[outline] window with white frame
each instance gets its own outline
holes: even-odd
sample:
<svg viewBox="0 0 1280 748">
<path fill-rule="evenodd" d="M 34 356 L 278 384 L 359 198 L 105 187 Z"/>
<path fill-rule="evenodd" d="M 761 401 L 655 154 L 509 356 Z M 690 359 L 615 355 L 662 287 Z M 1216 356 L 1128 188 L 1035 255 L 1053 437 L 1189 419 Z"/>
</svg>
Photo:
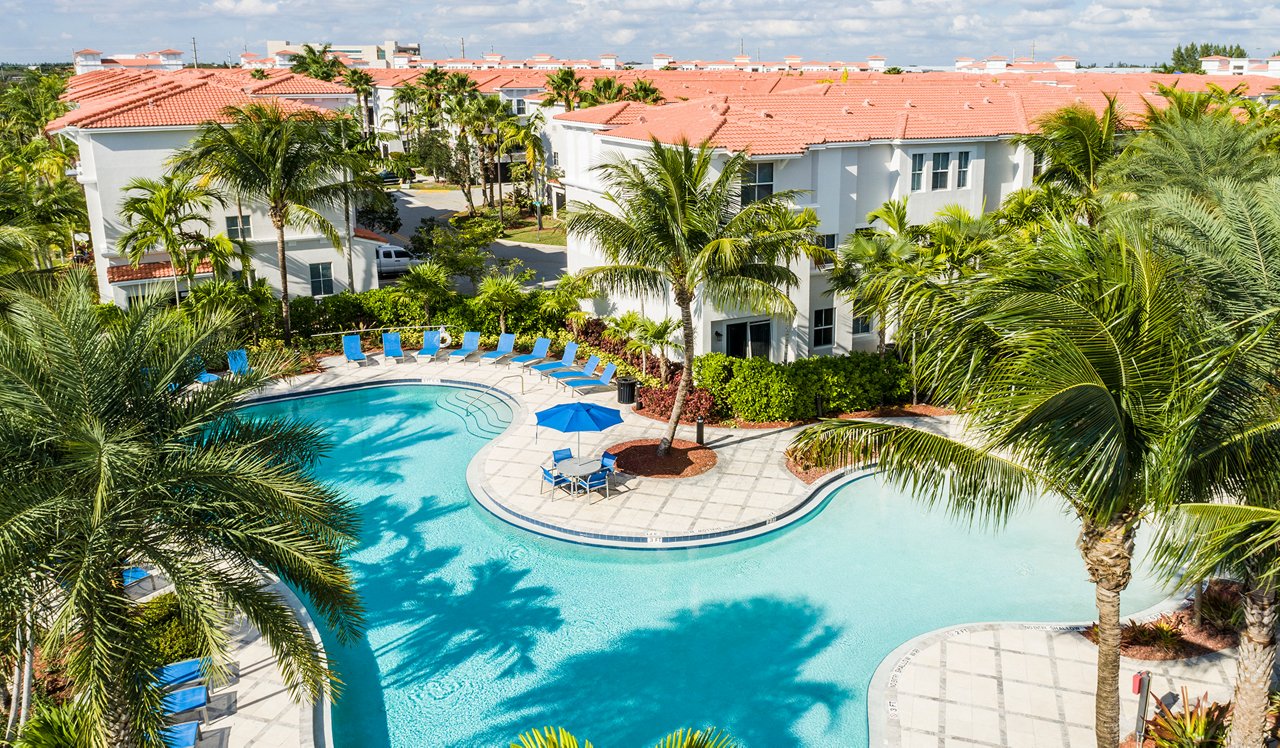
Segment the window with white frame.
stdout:
<svg viewBox="0 0 1280 748">
<path fill-rule="evenodd" d="M 334 291 L 334 285 L 331 262 L 310 263 L 310 275 L 311 295 L 314 297 L 332 295 Z"/>
<path fill-rule="evenodd" d="M 770 163 L 751 163 L 747 165 L 742 180 L 742 203 L 745 205 L 769 196 L 774 193 L 774 165 Z"/>
<path fill-rule="evenodd" d="M 226 226 L 226 233 L 229 238 L 235 240 L 252 240 L 252 228 L 250 216 L 246 214 L 232 216 L 226 216 L 225 220 Z"/>
<path fill-rule="evenodd" d="M 969 183 L 970 151 L 960 151 L 957 156 L 957 160 L 956 185 L 957 189 L 963 189 L 968 187 Z"/>
<path fill-rule="evenodd" d="M 948 189 L 949 176 L 950 170 L 950 153 L 933 153 L 932 155 L 931 190 L 944 190 Z"/>
<path fill-rule="evenodd" d="M 1040 177 L 1047 167 L 1048 161 L 1046 154 L 1039 151 L 1032 151 L 1032 179 Z"/>
<path fill-rule="evenodd" d="M 926 158 L 925 154 L 918 153 L 911 156 L 911 192 L 919 191 L 924 187 L 922 182 Z"/>
<path fill-rule="evenodd" d="M 828 250 L 832 251 L 833 255 L 838 243 L 839 238 L 838 234 L 817 234 L 815 240 L 815 244 Z M 834 263 L 833 258 L 821 261 L 815 261 L 814 266 L 820 269 L 830 268 Z"/>
<path fill-rule="evenodd" d="M 831 347 L 834 339 L 834 325 L 835 317 L 833 307 L 814 309 L 812 331 L 812 347 L 817 348 Z"/>
<path fill-rule="evenodd" d="M 851 327 L 853 335 L 858 335 L 869 334 L 871 331 L 871 322 L 869 316 L 858 316 L 853 318 Z"/>
<path fill-rule="evenodd" d="M 526 114 L 526 101 L 522 98 L 517 98 L 513 100 L 512 113 L 519 116 Z"/>
</svg>

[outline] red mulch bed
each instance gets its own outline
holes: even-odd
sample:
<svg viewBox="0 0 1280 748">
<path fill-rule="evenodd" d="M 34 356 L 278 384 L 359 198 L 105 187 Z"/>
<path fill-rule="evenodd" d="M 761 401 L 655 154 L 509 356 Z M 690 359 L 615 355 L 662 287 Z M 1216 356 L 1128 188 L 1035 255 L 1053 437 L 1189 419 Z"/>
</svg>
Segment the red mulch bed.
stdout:
<svg viewBox="0 0 1280 748">
<path fill-rule="evenodd" d="M 618 456 L 617 469 L 622 472 L 642 477 L 665 478 L 687 478 L 707 472 L 717 464 L 717 457 L 712 449 L 684 440 L 674 440 L 669 453 L 664 457 L 657 456 L 658 439 L 644 439 L 624 442 L 609 447 L 607 451 Z"/>
<path fill-rule="evenodd" d="M 954 415 L 956 411 L 938 406 L 926 404 L 910 405 L 888 406 L 870 410 L 842 414 L 837 418 L 848 419 L 879 417 L 883 418 L 898 417 L 914 417 L 925 416 L 934 417 L 939 416 Z"/>
<path fill-rule="evenodd" d="M 1188 603 L 1182 608 L 1162 615 L 1154 621 L 1173 625 L 1180 630 L 1181 641 L 1177 649 L 1166 649 L 1149 645 L 1139 645 L 1122 642 L 1121 652 L 1123 656 L 1138 660 L 1155 661 L 1177 660 L 1204 655 L 1236 646 L 1239 641 L 1239 632 L 1231 629 L 1221 629 L 1203 620 L 1198 627 L 1194 622 L 1194 611 Z M 1237 582 L 1214 580 L 1208 584 L 1215 590 L 1236 595 L 1242 594 L 1243 586 Z M 1081 632 L 1086 639 L 1094 642 L 1092 627 Z"/>
</svg>

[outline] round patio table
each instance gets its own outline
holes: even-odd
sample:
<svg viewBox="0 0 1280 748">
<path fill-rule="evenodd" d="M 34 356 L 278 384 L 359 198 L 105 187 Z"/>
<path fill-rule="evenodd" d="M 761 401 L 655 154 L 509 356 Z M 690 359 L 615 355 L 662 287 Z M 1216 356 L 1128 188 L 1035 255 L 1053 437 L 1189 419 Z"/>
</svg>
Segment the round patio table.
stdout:
<svg viewBox="0 0 1280 748">
<path fill-rule="evenodd" d="M 576 457 L 555 462 L 555 469 L 564 476 L 572 478 L 581 478 L 596 472 L 601 469 L 601 461 L 599 457 Z"/>
</svg>

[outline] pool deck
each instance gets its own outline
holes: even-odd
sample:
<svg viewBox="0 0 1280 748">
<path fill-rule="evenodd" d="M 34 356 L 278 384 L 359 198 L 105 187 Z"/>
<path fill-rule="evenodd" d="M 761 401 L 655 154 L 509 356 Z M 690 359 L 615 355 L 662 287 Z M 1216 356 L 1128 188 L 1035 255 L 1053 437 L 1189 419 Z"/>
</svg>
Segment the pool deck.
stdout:
<svg viewBox="0 0 1280 748">
<path fill-rule="evenodd" d="M 581 543 L 650 549 L 725 542 L 771 531 L 810 512 L 840 480 L 807 486 L 786 469 L 782 454 L 797 429 L 706 429 L 707 444 L 717 450 L 718 465 L 704 475 L 679 481 L 630 478 L 609 498 L 542 494 L 538 469 L 552 449 L 571 446 L 578 452 L 576 436 L 535 428 L 533 412 L 571 399 L 568 393 L 516 369 L 468 363 L 385 364 L 380 361 L 356 369 L 331 358 L 323 372 L 295 377 L 266 389 L 262 397 L 303 395 L 334 388 L 373 386 L 407 380 L 437 382 L 501 390 L 509 396 L 516 416 L 511 426 L 481 451 L 469 468 L 468 478 L 477 499 L 498 517 L 532 531 Z M 886 657 L 873 677 L 868 696 L 871 745 L 875 748 L 948 748 L 952 746 L 1070 748 L 1095 745 L 1092 735 L 1095 651 L 1073 625 L 989 623 L 944 628 L 910 640 Z M 234 685 L 234 712 L 218 715 L 201 746 L 323 747 L 326 729 L 314 729 L 328 710 L 293 704 L 264 644 L 249 630 L 237 639 L 241 674 Z M 1230 650 L 1189 660 L 1165 662 L 1122 661 L 1122 733 L 1131 732 L 1137 705 L 1128 680 L 1140 669 L 1152 672 L 1152 697 L 1168 699 L 1186 685 L 1192 699 L 1206 693 L 1215 701 L 1229 699 L 1234 672 L 1234 655 Z M 663 425 L 622 408 L 624 423 L 605 432 L 583 434 L 581 453 L 592 454 L 625 440 L 661 437 Z M 944 419 L 908 419 L 918 427 L 941 430 L 950 427 Z M 616 404 L 613 391 L 585 396 L 598 404 Z M 677 438 L 692 439 L 693 428 L 682 426 Z M 1138 617 L 1154 617 L 1167 604 Z"/>
</svg>

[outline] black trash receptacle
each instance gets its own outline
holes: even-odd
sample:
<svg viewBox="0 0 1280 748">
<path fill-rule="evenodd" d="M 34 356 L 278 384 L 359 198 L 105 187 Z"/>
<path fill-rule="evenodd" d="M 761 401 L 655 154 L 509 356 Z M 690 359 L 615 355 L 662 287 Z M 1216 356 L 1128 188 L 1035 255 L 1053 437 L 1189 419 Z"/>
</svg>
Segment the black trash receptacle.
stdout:
<svg viewBox="0 0 1280 748">
<path fill-rule="evenodd" d="M 617 401 L 621 404 L 632 405 L 636 402 L 637 381 L 635 378 L 627 377 L 622 377 L 617 380 Z"/>
</svg>

